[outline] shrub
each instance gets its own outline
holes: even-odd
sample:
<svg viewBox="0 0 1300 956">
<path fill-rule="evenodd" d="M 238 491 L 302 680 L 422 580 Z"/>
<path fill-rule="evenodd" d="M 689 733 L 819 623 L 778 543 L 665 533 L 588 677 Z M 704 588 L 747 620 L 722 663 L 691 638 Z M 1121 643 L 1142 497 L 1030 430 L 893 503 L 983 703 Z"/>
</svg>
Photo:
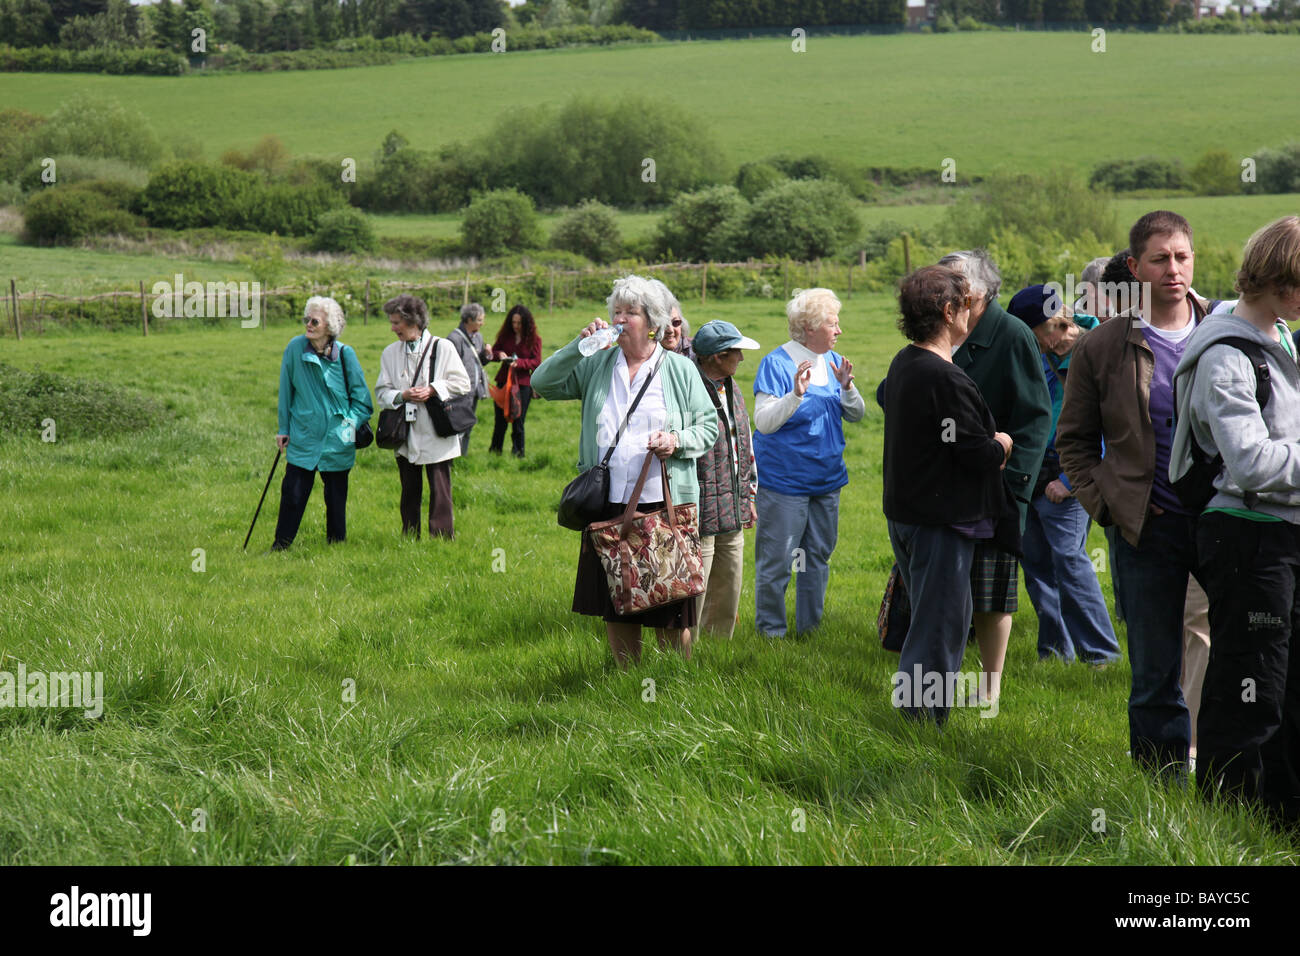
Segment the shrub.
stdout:
<svg viewBox="0 0 1300 956">
<path fill-rule="evenodd" d="M 40 245 L 50 245 L 71 243 L 85 236 L 108 233 L 134 234 L 138 229 L 135 219 L 126 211 L 115 206 L 110 198 L 98 191 L 80 186 L 52 186 L 32 196 L 24 209 L 25 240 Z"/>
<path fill-rule="evenodd" d="M 244 216 L 251 194 L 258 184 L 253 174 L 225 167 L 190 161 L 178 161 L 163 165 L 152 174 L 140 199 L 138 209 L 153 226 L 178 229 L 208 226 L 223 226 L 227 228 L 247 228 Z"/>
<path fill-rule="evenodd" d="M 1109 161 L 1101 164 L 1091 173 L 1090 185 L 1119 192 L 1123 191 L 1189 188 L 1190 183 L 1180 163 L 1152 157 L 1143 157 L 1138 159 Z"/>
<path fill-rule="evenodd" d="M 297 187 L 287 183 L 258 184 L 247 193 L 244 206 L 229 223 L 221 223 L 229 228 L 246 228 L 265 233 L 299 236 L 308 236 L 316 233 L 321 216 L 345 203 L 341 194 L 324 185 Z"/>
<path fill-rule="evenodd" d="M 126 109 L 117 101 L 76 94 L 54 112 L 47 123 L 40 128 L 35 137 L 39 155 L 73 154 L 92 157 L 114 157 L 141 166 L 150 166 L 163 156 L 163 146 L 147 120 L 140 114 Z"/>
<path fill-rule="evenodd" d="M 315 232 L 320 216 L 343 203 L 342 194 L 326 185 L 300 187 L 285 183 L 263 183 L 257 175 L 227 167 L 189 161 L 178 161 L 161 166 L 150 178 L 137 207 L 153 226 L 181 229 L 210 226 L 294 235 L 310 235 Z"/>
<path fill-rule="evenodd" d="M 1276 149 L 1262 149 L 1255 151 L 1254 158 L 1256 162 L 1256 182 L 1246 185 L 1246 191 L 1254 193 L 1281 193 L 1300 192 L 1300 142 L 1292 142 Z"/>
<path fill-rule="evenodd" d="M 0 180 L 0 207 L 10 205 L 17 205 L 21 203 L 23 198 L 24 193 L 22 188 L 17 181 L 8 180 L 10 181 Z"/>
<path fill-rule="evenodd" d="M 541 246 L 542 238 L 533 201 L 530 197 L 514 189 L 501 189 L 477 195 L 465 211 L 461 229 L 463 245 L 470 254 L 484 258 Z"/>
<path fill-rule="evenodd" d="M 374 251 L 376 238 L 368 216 L 356 209 L 347 207 L 324 213 L 320 218 L 311 246 L 313 250 L 359 254 Z"/>
<path fill-rule="evenodd" d="M 18 108 L 0 109 L 0 179 L 12 179 L 18 176 L 28 160 L 36 154 L 35 132 L 46 122 L 45 118 Z"/>
<path fill-rule="evenodd" d="M 559 108 L 522 107 L 506 113 L 476 145 L 492 187 L 516 186 L 544 206 L 572 206 L 586 197 L 617 206 L 662 204 L 674 196 L 720 180 L 724 164 L 714 136 L 696 118 L 675 105 L 641 96 L 629 95 L 614 101 L 578 95 Z"/>
<path fill-rule="evenodd" d="M 44 419 L 55 418 L 59 435 L 87 439 L 116 434 L 136 434 L 171 417 L 170 413 L 149 396 L 98 381 L 76 379 L 44 371 L 38 367 L 27 371 L 0 363 L 0 431 L 39 437 Z"/>
<path fill-rule="evenodd" d="M 952 17 L 947 12 L 941 12 L 936 19 L 934 26 L 934 32 L 941 33 L 954 32 L 957 30 L 957 26 Z"/>
<path fill-rule="evenodd" d="M 552 246 L 584 256 L 596 263 L 608 263 L 618 259 L 622 251 L 622 243 L 615 210 L 594 200 L 586 200 L 567 214 L 556 226 L 551 237 Z"/>
<path fill-rule="evenodd" d="M 147 169 L 120 159 L 79 156 L 75 155 L 55 155 L 49 157 L 52 161 L 56 184 L 65 185 L 89 181 L 115 181 L 136 189 L 142 189 L 148 181 L 149 173 Z M 28 191 L 41 189 L 48 185 L 41 176 L 48 166 L 44 163 L 45 156 L 29 161 L 18 180 Z"/>
<path fill-rule="evenodd" d="M 739 168 L 734 185 L 746 199 L 752 201 L 765 191 L 786 181 L 788 176 L 768 161 L 746 163 Z"/>
<path fill-rule="evenodd" d="M 739 256 L 739 240 L 750 205 L 734 186 L 715 186 L 677 197 L 659 222 L 654 243 L 657 256 L 678 258 L 688 261 L 728 260 Z"/>
<path fill-rule="evenodd" d="M 848 191 L 841 183 L 834 180 L 793 181 L 766 192 L 753 203 L 745 222 L 744 237 L 752 254 L 761 256 L 770 254 L 805 260 L 830 255 L 855 239 L 861 231 L 861 224 Z"/>
<path fill-rule="evenodd" d="M 1224 149 L 1212 149 L 1207 151 L 1191 170 L 1190 177 L 1198 194 L 1210 196 L 1235 194 L 1241 192 L 1240 169 L 1235 159 Z"/>
<path fill-rule="evenodd" d="M 987 247 L 997 233 L 1019 234 L 1031 239 L 1049 234 L 1080 238 L 1090 236 L 1105 243 L 1123 242 L 1113 200 L 1105 193 L 1089 187 L 1074 170 L 1054 169 L 1042 174 L 997 174 L 989 177 L 979 187 L 950 207 L 941 224 L 938 239 L 955 248 Z"/>
</svg>

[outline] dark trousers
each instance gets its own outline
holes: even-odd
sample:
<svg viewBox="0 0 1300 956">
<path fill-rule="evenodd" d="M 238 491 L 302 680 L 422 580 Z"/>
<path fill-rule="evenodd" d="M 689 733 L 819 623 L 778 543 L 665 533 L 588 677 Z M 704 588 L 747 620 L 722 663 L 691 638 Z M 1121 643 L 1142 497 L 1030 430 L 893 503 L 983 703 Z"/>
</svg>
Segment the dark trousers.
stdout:
<svg viewBox="0 0 1300 956">
<path fill-rule="evenodd" d="M 522 457 L 525 453 L 525 420 L 531 397 L 531 386 L 521 386 L 519 390 L 521 411 L 519 418 L 510 424 L 513 454 Z M 500 406 L 494 403 L 495 415 L 493 437 L 491 442 L 490 451 L 502 452 L 504 436 L 507 423 Z"/>
<path fill-rule="evenodd" d="M 412 464 L 403 457 L 396 456 L 401 484 L 400 510 L 404 533 L 419 537 L 424 477 L 421 471 L 427 471 L 430 493 L 428 517 L 428 528 L 431 535 L 452 538 L 454 534 L 450 469 L 450 460 L 421 466 Z"/>
<path fill-rule="evenodd" d="M 291 545 L 297 533 L 314 485 L 315 471 L 286 463 L 286 472 L 282 481 L 280 505 L 273 548 L 284 549 Z M 319 472 L 323 483 L 326 511 L 326 533 L 328 542 L 340 542 L 346 539 L 346 505 L 349 471 Z"/>
<path fill-rule="evenodd" d="M 1190 717 L 1181 689 L 1184 609 L 1188 575 L 1195 572 L 1199 578 L 1195 536 L 1196 518 L 1169 513 L 1147 516 L 1137 549 L 1120 535 L 1116 536 L 1113 569 L 1117 586 L 1124 598 L 1132 681 L 1128 707 L 1131 758 L 1147 768 L 1178 776 L 1185 774 L 1190 742 Z"/>
<path fill-rule="evenodd" d="M 1289 822 L 1300 822 L 1300 649 L 1291 635 L 1300 633 L 1300 527 L 1286 522 L 1259 522 L 1217 512 L 1201 516 L 1196 534 L 1203 579 L 1210 603 L 1210 656 L 1204 680 L 1198 724 L 1198 785 L 1207 796 L 1219 792 L 1259 802 Z"/>
</svg>

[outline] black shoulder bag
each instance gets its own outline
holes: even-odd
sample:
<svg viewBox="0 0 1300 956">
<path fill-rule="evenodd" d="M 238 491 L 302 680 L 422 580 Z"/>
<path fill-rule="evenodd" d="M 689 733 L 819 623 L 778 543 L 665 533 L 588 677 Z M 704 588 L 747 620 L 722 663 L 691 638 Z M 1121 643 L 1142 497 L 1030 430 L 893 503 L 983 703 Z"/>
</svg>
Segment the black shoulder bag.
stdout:
<svg viewBox="0 0 1300 956">
<path fill-rule="evenodd" d="M 452 437 L 468 430 L 477 423 L 473 391 L 444 400 L 438 396 L 436 390 L 432 390 L 432 382 L 439 344 L 441 340 L 435 337 L 433 357 L 430 362 L 429 381 L 431 393 L 425 404 L 430 414 L 435 432 L 441 437 Z"/>
<path fill-rule="evenodd" d="M 609 475 L 608 464 L 627 424 L 662 362 L 662 357 L 651 371 L 627 412 L 613 442 L 600 463 L 585 471 L 570 482 L 564 490 L 557 511 L 557 522 L 563 527 L 573 530 L 582 531 L 601 516 L 608 502 L 609 486 Z"/>
</svg>

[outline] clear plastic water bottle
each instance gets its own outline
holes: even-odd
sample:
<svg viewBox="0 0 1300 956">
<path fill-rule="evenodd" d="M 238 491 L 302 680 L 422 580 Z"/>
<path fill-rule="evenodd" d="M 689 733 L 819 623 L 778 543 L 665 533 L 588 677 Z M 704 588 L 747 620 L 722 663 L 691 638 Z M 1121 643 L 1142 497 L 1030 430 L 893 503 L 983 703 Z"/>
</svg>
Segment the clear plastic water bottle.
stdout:
<svg viewBox="0 0 1300 956">
<path fill-rule="evenodd" d="M 611 346 L 623 331 L 623 325 L 616 325 L 598 330 L 591 335 L 580 340 L 579 345 L 580 354 L 588 356 Z"/>
</svg>

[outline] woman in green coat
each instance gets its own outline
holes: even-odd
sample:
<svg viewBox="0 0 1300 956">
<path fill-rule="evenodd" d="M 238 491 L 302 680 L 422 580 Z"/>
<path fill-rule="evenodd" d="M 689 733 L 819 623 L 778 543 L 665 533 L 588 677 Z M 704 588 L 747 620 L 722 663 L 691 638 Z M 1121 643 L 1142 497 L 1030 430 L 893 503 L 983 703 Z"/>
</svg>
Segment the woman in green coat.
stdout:
<svg viewBox="0 0 1300 956">
<path fill-rule="evenodd" d="M 348 474 L 355 461 L 355 431 L 372 416 L 373 408 L 365 378 L 354 349 L 337 341 L 345 325 L 342 309 L 333 298 L 314 296 L 307 301 L 304 318 L 305 334 L 292 338 L 283 355 L 280 377 L 277 446 L 287 450 L 286 472 L 282 482 L 279 515 L 272 550 L 284 550 L 294 541 L 314 483 L 315 471 L 321 472 L 326 506 L 326 541 L 345 541 Z"/>
<path fill-rule="evenodd" d="M 611 322 L 623 327 L 614 347 L 583 357 L 578 343 L 610 325 L 599 318 L 532 372 L 533 393 L 549 400 L 582 399 L 579 469 L 585 471 L 600 462 L 611 445 L 609 499 L 603 520 L 623 514 L 648 451 L 664 462 L 674 504 L 699 501 L 695 459 L 713 447 L 718 435 L 717 413 L 691 360 L 659 347 L 671 323 L 668 297 L 647 279 L 628 275 L 616 281 L 607 303 Z M 634 615 L 616 614 L 599 558 L 583 534 L 572 610 L 605 619 L 609 644 L 620 668 L 640 658 L 643 625 L 656 628 L 661 647 L 669 643 L 689 659 L 696 609 L 693 597 Z M 663 507 L 664 498 L 660 471 L 652 468 L 637 510 L 644 513 Z M 629 409 L 644 386 L 644 394 L 631 415 Z M 616 444 L 614 438 L 625 421 L 625 429 Z"/>
</svg>

